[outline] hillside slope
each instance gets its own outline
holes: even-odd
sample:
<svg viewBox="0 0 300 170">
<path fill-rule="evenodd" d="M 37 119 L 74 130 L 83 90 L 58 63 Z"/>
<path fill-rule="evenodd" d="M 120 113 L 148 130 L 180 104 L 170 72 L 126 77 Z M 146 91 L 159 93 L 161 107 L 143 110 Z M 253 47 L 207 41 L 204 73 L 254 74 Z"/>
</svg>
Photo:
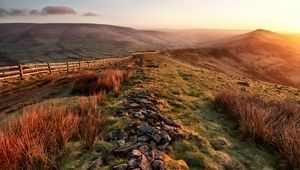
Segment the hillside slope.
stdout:
<svg viewBox="0 0 300 170">
<path fill-rule="evenodd" d="M 198 47 L 203 42 L 211 41 L 238 34 L 238 32 L 233 31 L 213 30 L 186 30 L 160 31 L 138 30 L 132 28 L 108 25 L 92 24 L 27 24 L 0 24 L 0 65 L 5 65 L 30 62 L 49 61 L 60 61 L 96 58 L 113 55 L 126 54 L 130 52 L 161 49 Z"/>
<path fill-rule="evenodd" d="M 67 144 L 64 155 L 59 162 L 58 167 L 61 169 L 86 169 L 93 164 L 93 160 L 103 160 L 100 169 L 111 169 L 116 165 L 122 164 L 128 162 L 127 157 L 117 156 L 113 154 L 114 150 L 119 147 L 116 141 L 104 140 L 113 130 L 126 128 L 133 123 L 140 125 L 143 121 L 133 116 L 117 116 L 118 111 L 123 110 L 129 95 L 133 93 L 145 91 L 153 95 L 159 99 L 159 108 L 162 114 L 167 115 L 177 122 L 181 125 L 180 135 L 170 142 L 165 151 L 172 159 L 178 160 L 182 160 L 188 165 L 189 169 L 250 169 L 254 170 L 259 169 L 276 169 L 279 164 L 285 163 L 276 151 L 271 151 L 264 148 L 260 145 L 256 145 L 249 141 L 248 136 L 242 136 L 238 128 L 237 124 L 220 111 L 215 109 L 212 104 L 213 96 L 224 89 L 239 92 L 247 92 L 257 94 L 264 94 L 264 96 L 276 100 L 281 100 L 289 98 L 300 101 L 299 95 L 300 93 L 299 89 L 287 87 L 279 87 L 274 84 L 257 81 L 253 81 L 247 78 L 236 76 L 229 76 L 223 73 L 217 72 L 195 67 L 180 62 L 162 54 L 137 55 L 133 62 L 134 66 L 131 70 L 133 74 L 130 81 L 123 86 L 119 95 L 108 95 L 106 100 L 98 108 L 100 113 L 106 115 L 108 121 L 103 124 L 103 128 L 92 149 L 83 148 L 81 142 L 71 139 Z M 55 102 L 58 107 L 65 107 L 72 108 L 79 100 L 87 98 L 93 98 L 81 95 L 75 95 L 71 93 L 72 83 L 78 74 L 66 76 L 64 81 L 55 88 L 47 88 L 49 91 L 39 100 L 45 103 Z M 0 100 L 3 104 L 7 95 L 19 97 L 13 93 L 23 88 L 22 93 L 32 94 L 32 89 L 27 87 L 41 84 L 52 85 L 56 82 L 57 78 L 48 77 L 45 81 L 38 78 L 38 81 L 27 80 L 28 86 L 17 84 L 13 89 L 3 93 Z M 88 70 L 88 72 L 99 72 L 107 67 Z M 127 63 L 120 65 L 111 67 L 117 67 L 126 68 Z M 14 115 L 12 114 L 3 114 L 3 116 Z M 172 169 L 172 167 L 167 166 L 167 169 Z M 43 86 L 39 88 L 47 89 Z M 44 91 L 36 91 L 42 93 Z"/>
<path fill-rule="evenodd" d="M 300 51 L 295 45 L 287 36 L 264 30 L 257 30 L 252 32 L 219 41 L 212 44 L 204 48 L 194 49 L 184 49 L 182 50 L 166 51 L 172 56 L 186 62 L 199 66 L 221 71 L 230 74 L 246 76 L 255 79 L 296 87 L 300 87 Z"/>
<path fill-rule="evenodd" d="M 141 31 L 130 28 L 105 25 L 83 24 L 0 24 L 0 52 L 1 58 L 0 63 L 7 63 L 43 61 L 54 61 L 77 60 L 84 58 L 99 57 L 107 55 L 113 55 L 125 53 L 137 50 L 155 49 L 169 42 L 165 37 L 169 36 L 165 33 L 154 31 Z"/>
</svg>

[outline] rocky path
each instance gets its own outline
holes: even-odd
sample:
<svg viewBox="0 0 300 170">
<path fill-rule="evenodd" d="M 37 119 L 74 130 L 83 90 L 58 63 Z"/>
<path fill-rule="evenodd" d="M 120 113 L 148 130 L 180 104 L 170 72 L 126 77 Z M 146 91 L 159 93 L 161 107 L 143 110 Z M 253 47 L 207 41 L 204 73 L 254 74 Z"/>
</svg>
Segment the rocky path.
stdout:
<svg viewBox="0 0 300 170">
<path fill-rule="evenodd" d="M 116 142 L 118 146 L 114 151 L 115 155 L 127 158 L 127 163 L 121 164 L 112 168 L 115 170 L 132 170 L 130 169 L 139 170 L 162 170 L 166 169 L 166 160 L 176 161 L 171 159 L 164 151 L 167 147 L 175 138 L 179 133 L 180 125 L 167 116 L 163 115 L 156 105 L 159 105 L 159 100 L 154 95 L 147 92 L 138 92 L 136 93 L 130 93 L 126 98 L 123 109 L 121 109 L 114 114 L 117 116 L 127 116 L 133 119 L 134 122 L 134 119 L 139 119 L 140 123 L 130 123 L 126 128 L 120 129 L 116 129 L 110 132 L 107 137 L 107 140 Z M 187 166 L 183 160 L 182 163 L 183 169 L 187 169 Z"/>
</svg>

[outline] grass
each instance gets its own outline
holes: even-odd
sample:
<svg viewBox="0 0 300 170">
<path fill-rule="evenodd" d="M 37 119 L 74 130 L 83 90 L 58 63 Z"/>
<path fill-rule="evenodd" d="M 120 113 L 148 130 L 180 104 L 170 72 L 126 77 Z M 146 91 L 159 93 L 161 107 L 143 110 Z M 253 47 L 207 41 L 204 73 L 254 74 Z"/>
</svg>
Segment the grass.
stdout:
<svg viewBox="0 0 300 170">
<path fill-rule="evenodd" d="M 260 145 L 256 145 L 240 137 L 240 132 L 237 128 L 237 123 L 229 119 L 226 115 L 220 114 L 220 111 L 216 111 L 212 103 L 215 94 L 222 90 L 226 89 L 238 92 L 246 92 L 262 94 L 275 100 L 281 100 L 287 98 L 292 98 L 299 101 L 299 96 L 293 94 L 299 93 L 298 89 L 281 86 L 279 87 L 273 84 L 257 81 L 242 77 L 228 75 L 191 66 L 160 54 L 152 54 L 150 55 L 144 55 L 143 74 L 144 74 L 143 83 L 131 87 L 128 91 L 135 91 L 146 90 L 155 94 L 160 98 L 163 106 L 164 113 L 167 114 L 177 121 L 181 123 L 184 128 L 182 132 L 182 138 L 179 138 L 168 147 L 168 154 L 175 159 L 183 159 L 188 165 L 190 169 L 275 169 L 279 160 L 278 156 L 271 153 Z M 220 138 L 226 138 L 233 146 L 216 150 L 211 144 Z M 158 68 L 146 67 L 150 64 L 158 65 Z M 247 82 L 248 86 L 241 85 L 239 82 Z M 187 148 L 184 153 L 181 148 Z M 190 136 L 199 136 L 197 137 L 188 137 Z"/>
<path fill-rule="evenodd" d="M 102 124 L 105 120 L 105 116 L 99 111 L 98 107 L 105 98 L 105 93 L 112 91 L 115 93 L 119 92 L 121 83 L 127 80 L 127 74 L 121 70 L 106 70 L 101 75 L 100 79 L 92 76 L 80 78 L 80 80 L 75 83 L 74 87 L 78 90 L 79 86 L 85 92 L 93 93 L 95 95 L 79 100 L 76 108 L 70 109 L 65 109 L 49 104 L 39 104 L 27 108 L 21 116 L 11 119 L 4 127 L 0 133 L 0 148 L 1 154 L 0 158 L 1 162 L 0 169 L 22 169 L 45 168 L 57 168 L 57 160 L 64 151 L 67 143 L 71 138 L 79 139 L 83 143 L 82 146 L 87 149 L 91 149 L 94 145 L 100 133 Z"/>
<path fill-rule="evenodd" d="M 104 92 L 108 92 L 113 91 L 114 93 L 118 93 L 120 89 L 122 83 L 128 79 L 128 76 L 126 72 L 122 70 L 113 69 L 109 69 L 102 72 L 100 75 L 95 73 L 86 75 L 87 74 L 84 74 L 77 80 L 74 83 L 73 91 L 76 92 L 83 94 L 91 94 L 98 93 L 102 91 Z"/>
<path fill-rule="evenodd" d="M 64 152 L 66 144 L 72 139 L 78 139 L 83 143 L 83 147 L 89 149 L 93 146 L 100 132 L 102 125 L 105 120 L 105 116 L 101 112 L 97 112 L 97 108 L 104 98 L 103 92 L 95 96 L 89 97 L 84 103 L 80 100 L 77 108 L 69 110 L 61 107 L 58 107 L 54 104 L 44 103 L 31 106 L 24 109 L 22 115 L 11 119 L 3 128 L 0 134 L 0 149 L 1 153 L 0 160 L 0 169 L 18 169 L 49 168 L 57 168 L 57 159 Z"/>
<path fill-rule="evenodd" d="M 55 159 L 54 155 L 58 155 L 63 149 L 66 143 L 75 132 L 80 118 L 72 113 L 66 113 L 62 110 L 58 109 L 53 106 L 45 105 L 39 105 L 31 108 L 25 111 L 22 116 L 11 120 L 4 128 L 1 132 L 0 144 L 1 150 L 1 169 L 31 169 L 37 167 L 55 167 Z"/>
<path fill-rule="evenodd" d="M 216 95 L 215 100 L 215 105 L 220 107 L 224 113 L 225 112 L 232 117 L 235 121 L 239 122 L 240 127 L 242 132 L 246 134 L 245 136 L 249 134 L 253 139 L 257 141 L 261 141 L 268 145 L 273 147 L 282 152 L 285 156 L 293 165 L 296 168 L 300 166 L 300 133 L 299 129 L 300 125 L 300 106 L 292 101 L 270 102 L 263 99 L 257 96 L 248 94 L 237 94 L 223 91 Z"/>
<path fill-rule="evenodd" d="M 240 130 L 237 123 L 215 109 L 212 103 L 215 95 L 221 90 L 225 89 L 234 91 L 238 93 L 245 92 L 263 94 L 267 97 L 280 101 L 286 98 L 291 98 L 300 101 L 300 90 L 283 86 L 277 86 L 273 84 L 257 81 L 253 81 L 246 78 L 228 75 L 196 68 L 158 54 L 142 55 L 143 62 L 137 64 L 143 66 L 142 70 L 136 70 L 136 65 L 132 68 L 126 64 L 120 67 L 124 69 L 132 69 L 133 77 L 128 82 L 126 86 L 121 86 L 121 90 L 119 95 L 111 95 L 106 93 L 106 98 L 101 105 L 95 108 L 96 113 L 100 111 L 105 118 L 99 133 L 94 142 L 92 148 L 85 147 L 83 141 L 73 138 L 66 143 L 64 151 L 57 166 L 61 169 L 87 169 L 93 160 L 101 156 L 104 163 L 101 169 L 111 169 L 115 165 L 126 162 L 126 160 L 115 156 L 112 151 L 117 146 L 116 143 L 107 142 L 102 139 L 114 129 L 126 127 L 133 120 L 127 117 L 115 117 L 114 113 L 123 106 L 124 96 L 133 91 L 148 91 L 153 93 L 160 98 L 159 106 L 163 113 L 168 115 L 184 126 L 179 135 L 169 146 L 166 152 L 170 155 L 172 159 L 180 160 L 181 159 L 187 163 L 190 169 L 263 169 L 267 170 L 272 169 L 276 169 L 280 157 L 271 153 L 261 145 L 257 144 L 253 144 L 253 142 L 240 137 Z M 92 100 L 91 105 L 85 108 L 90 108 L 96 104 L 94 93 L 90 96 L 75 95 L 59 98 L 52 99 L 44 102 L 54 101 L 60 106 L 76 106 L 78 102 L 84 103 Z M 217 139 L 224 138 L 231 142 L 231 147 L 224 147 L 216 150 L 212 145 Z M 171 160 L 166 169 L 173 169 Z M 242 85 L 238 82 L 247 82 L 249 86 Z M 80 110 L 79 105 L 74 110 Z M 153 63 L 156 67 L 152 67 Z M 85 110 L 84 106 L 81 110 Z M 73 87 L 68 87 L 72 90 Z"/>
</svg>

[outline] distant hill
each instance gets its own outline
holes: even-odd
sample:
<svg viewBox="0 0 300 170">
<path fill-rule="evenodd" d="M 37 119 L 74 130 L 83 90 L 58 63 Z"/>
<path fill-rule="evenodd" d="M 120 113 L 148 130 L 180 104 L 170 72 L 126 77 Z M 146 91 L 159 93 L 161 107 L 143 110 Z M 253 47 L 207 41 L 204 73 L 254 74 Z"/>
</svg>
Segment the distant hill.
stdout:
<svg viewBox="0 0 300 170">
<path fill-rule="evenodd" d="M 221 30 L 215 31 L 211 31 L 209 35 L 209 30 L 160 31 L 138 30 L 132 28 L 108 25 L 90 24 L 25 24 L 17 23 L 15 24 L 0 24 L 0 65 L 13 64 L 40 61 L 57 61 L 76 60 L 88 58 L 88 59 L 96 57 L 97 58 L 105 56 L 122 54 L 135 51 L 177 48 L 196 47 L 204 42 L 211 41 L 230 36 L 235 34 L 234 30 L 230 32 Z"/>
<path fill-rule="evenodd" d="M 155 49 L 162 46 L 162 47 L 169 42 L 166 37 L 169 36 L 165 33 L 154 31 L 141 31 L 130 28 L 107 25 L 81 24 L 0 24 L 0 50 L 1 63 L 11 63 L 35 61 L 53 61 L 76 60 L 83 58 L 96 57 L 126 53 L 130 51 L 150 49 Z"/>
<path fill-rule="evenodd" d="M 300 87 L 300 51 L 297 46 L 288 36 L 261 29 L 252 32 L 217 41 L 203 48 L 167 51 L 173 56 L 180 59 L 185 62 L 188 62 L 194 65 L 224 72 L 230 74 L 240 75 L 271 82 L 289 86 Z"/>
</svg>

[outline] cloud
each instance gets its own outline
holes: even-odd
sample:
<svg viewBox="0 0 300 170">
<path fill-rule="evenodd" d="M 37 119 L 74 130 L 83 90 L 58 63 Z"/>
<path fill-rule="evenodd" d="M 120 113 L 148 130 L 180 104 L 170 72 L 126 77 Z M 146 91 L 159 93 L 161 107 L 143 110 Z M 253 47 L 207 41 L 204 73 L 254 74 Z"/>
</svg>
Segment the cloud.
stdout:
<svg viewBox="0 0 300 170">
<path fill-rule="evenodd" d="M 98 14 L 90 12 L 89 12 L 82 14 L 82 16 L 98 16 Z"/>
<path fill-rule="evenodd" d="M 25 9 L 8 9 L 0 8 L 0 17 L 13 16 L 30 16 L 28 15 L 34 16 L 43 15 L 41 16 L 50 15 L 60 15 L 71 14 L 75 15 L 76 13 L 77 12 L 73 9 L 69 7 L 63 6 L 46 6 L 48 7 L 44 7 L 42 10 L 32 9 L 31 10 Z M 90 13 L 85 13 L 88 14 Z M 91 12 L 90 14 L 92 14 Z"/>
<path fill-rule="evenodd" d="M 43 8 L 41 12 L 39 12 L 43 15 L 56 15 L 71 14 L 76 14 L 75 10 L 69 7 L 63 6 L 48 6 L 44 8 Z"/>
<path fill-rule="evenodd" d="M 0 16 L 23 16 L 27 15 L 27 10 L 23 9 L 9 9 L 9 10 L 2 8 L 0 8 Z"/>
<path fill-rule="evenodd" d="M 40 12 L 37 10 L 34 9 L 30 11 L 30 15 L 40 15 Z"/>
<path fill-rule="evenodd" d="M 1 8 L 0 6 L 0 17 L 19 16 L 39 16 L 56 15 L 65 15 L 67 14 L 72 15 L 76 15 L 77 13 L 74 9 L 66 6 L 46 6 L 40 10 L 34 9 L 9 9 Z M 92 17 L 93 16 L 99 16 L 98 14 L 91 12 L 85 12 L 87 13 L 83 13 L 82 16 Z"/>
<path fill-rule="evenodd" d="M 8 13 L 7 12 L 5 9 L 1 8 L 0 9 L 0 16 L 4 16 Z"/>
</svg>

